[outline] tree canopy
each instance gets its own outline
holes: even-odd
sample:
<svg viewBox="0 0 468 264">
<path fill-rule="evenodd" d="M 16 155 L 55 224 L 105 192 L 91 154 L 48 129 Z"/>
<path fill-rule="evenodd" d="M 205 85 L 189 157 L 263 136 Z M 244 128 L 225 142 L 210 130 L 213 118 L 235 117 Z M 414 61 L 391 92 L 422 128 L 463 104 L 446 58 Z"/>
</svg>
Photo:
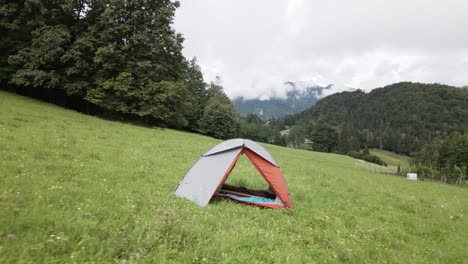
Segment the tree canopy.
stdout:
<svg viewBox="0 0 468 264">
<path fill-rule="evenodd" d="M 362 91 L 344 92 L 328 96 L 309 109 L 299 114 L 283 118 L 286 121 L 292 119 L 294 125 L 308 126 L 307 124 L 320 122 L 336 128 L 341 136 L 337 143 L 336 149 L 341 151 L 358 150 L 365 147 L 385 149 L 398 153 L 411 154 L 418 151 L 423 145 L 437 138 L 446 138 L 454 131 L 468 131 L 468 92 L 462 89 L 438 84 L 427 84 L 403 82 L 372 90 L 369 94 Z"/>
<path fill-rule="evenodd" d="M 3 1 L 0 8 L 0 31 L 4 37 L 0 42 L 2 53 L 0 59 L 0 81 L 3 89 L 8 88 L 29 96 L 37 97 L 65 106 L 88 112 L 91 105 L 95 114 L 115 117 L 126 120 L 137 120 L 146 124 L 200 131 L 205 131 L 213 136 L 222 138 L 236 134 L 239 130 L 235 122 L 238 118 L 221 86 L 209 88 L 203 78 L 202 72 L 195 58 L 188 60 L 182 55 L 183 37 L 172 28 L 175 11 L 179 6 L 179 1 L 163 0 L 150 1 L 132 0 L 125 1 L 111 0 L 73 0 L 57 1 L 53 0 L 39 1 L 19 0 L 21 1 Z M 215 126 L 228 129 L 226 131 L 213 133 Z M 216 116 L 216 120 L 208 120 Z"/>
</svg>

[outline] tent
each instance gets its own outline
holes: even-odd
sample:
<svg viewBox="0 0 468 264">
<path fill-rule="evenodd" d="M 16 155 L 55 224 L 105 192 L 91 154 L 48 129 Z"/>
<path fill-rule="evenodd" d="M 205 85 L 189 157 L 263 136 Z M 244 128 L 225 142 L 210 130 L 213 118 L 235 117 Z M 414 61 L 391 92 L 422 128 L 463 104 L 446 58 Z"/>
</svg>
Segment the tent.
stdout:
<svg viewBox="0 0 468 264">
<path fill-rule="evenodd" d="M 194 202 L 203 207 L 207 205 L 211 200 L 215 196 L 227 198 L 239 202 L 272 208 L 293 208 L 284 178 L 278 165 L 266 149 L 253 141 L 246 139 L 232 139 L 223 142 L 215 146 L 202 155 L 198 161 L 191 167 L 174 191 L 177 196 L 189 199 Z M 244 153 L 257 170 L 271 187 L 267 190 L 250 190 L 244 187 L 236 186 L 225 184 L 227 178 L 238 160 Z"/>
</svg>

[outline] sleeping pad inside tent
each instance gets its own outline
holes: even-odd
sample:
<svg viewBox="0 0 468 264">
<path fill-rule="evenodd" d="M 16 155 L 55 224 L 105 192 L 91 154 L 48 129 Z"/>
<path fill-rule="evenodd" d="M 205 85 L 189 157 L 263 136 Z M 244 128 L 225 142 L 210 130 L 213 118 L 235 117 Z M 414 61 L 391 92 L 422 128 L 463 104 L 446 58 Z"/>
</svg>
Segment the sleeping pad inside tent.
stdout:
<svg viewBox="0 0 468 264">
<path fill-rule="evenodd" d="M 205 206 L 211 201 L 213 197 L 221 197 L 244 203 L 273 208 L 292 208 L 292 205 L 285 180 L 279 167 L 276 162 L 266 150 L 258 144 L 248 139 L 233 139 L 222 142 L 203 154 L 200 158 L 189 170 L 185 176 L 175 189 L 175 195 L 186 198 L 196 203 L 201 206 Z M 262 176 L 269 186 L 268 190 L 251 190 L 244 187 L 231 185 L 225 183 L 236 163 L 242 155 L 246 155 L 248 159 Z"/>
<path fill-rule="evenodd" d="M 221 188 L 215 195 L 219 197 L 224 197 L 233 200 L 242 202 L 259 203 L 271 203 L 275 201 L 276 196 L 274 192 L 270 189 L 265 191 L 259 190 L 250 190 L 245 187 L 236 186 L 225 184 L 223 184 Z"/>
</svg>

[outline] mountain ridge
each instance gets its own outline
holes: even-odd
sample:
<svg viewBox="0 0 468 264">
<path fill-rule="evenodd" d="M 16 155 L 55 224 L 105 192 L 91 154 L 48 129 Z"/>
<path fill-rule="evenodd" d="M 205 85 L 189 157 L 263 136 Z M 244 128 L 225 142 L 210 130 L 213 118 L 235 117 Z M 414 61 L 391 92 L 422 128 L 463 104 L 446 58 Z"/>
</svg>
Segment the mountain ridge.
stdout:
<svg viewBox="0 0 468 264">
<path fill-rule="evenodd" d="M 241 96 L 236 97 L 232 101 L 236 110 L 242 115 L 246 115 L 252 113 L 258 115 L 262 120 L 266 120 L 273 118 L 281 117 L 286 115 L 298 113 L 303 111 L 315 104 L 319 100 L 324 97 L 324 91 L 329 90 L 334 86 L 331 84 L 326 86 L 314 85 L 301 89 L 297 87 L 297 83 L 292 81 L 288 81 L 283 84 L 289 86 L 289 88 L 286 92 L 286 98 L 276 97 L 272 97 L 266 100 L 263 100 L 259 98 L 251 99 L 247 99 Z"/>
<path fill-rule="evenodd" d="M 357 145 L 384 149 L 399 153 L 409 154 L 420 149 L 424 144 L 436 139 L 444 138 L 455 131 L 468 131 L 468 91 L 457 87 L 439 84 L 430 84 L 406 82 L 402 82 L 375 89 L 367 93 L 360 91 L 335 93 L 321 100 L 315 105 L 300 113 L 290 116 L 295 124 L 307 124 L 311 122 L 321 122 L 339 128 L 343 144 Z M 345 150 L 348 147 L 341 147 Z"/>
</svg>

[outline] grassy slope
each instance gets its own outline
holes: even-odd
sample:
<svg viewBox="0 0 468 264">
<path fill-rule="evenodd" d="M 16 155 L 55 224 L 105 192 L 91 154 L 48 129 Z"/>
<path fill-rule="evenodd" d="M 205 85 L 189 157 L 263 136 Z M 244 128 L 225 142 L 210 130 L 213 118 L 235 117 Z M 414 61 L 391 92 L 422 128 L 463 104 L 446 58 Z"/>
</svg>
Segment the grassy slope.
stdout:
<svg viewBox="0 0 468 264">
<path fill-rule="evenodd" d="M 263 209 L 218 199 L 202 209 L 189 201 L 174 196 L 171 191 L 198 156 L 219 141 L 202 136 L 170 130 L 152 129 L 102 120 L 6 93 L 0 91 L 0 263 L 23 262 L 142 262 L 264 262 L 268 263 L 303 262 L 396 262 L 425 263 L 432 262 L 461 263 L 468 258 L 468 189 L 425 182 L 417 182 L 376 174 L 362 167 L 359 161 L 343 156 L 266 146 L 282 168 L 288 183 L 295 209 L 291 211 Z M 250 174 L 251 170 L 239 168 L 238 174 Z"/>
<path fill-rule="evenodd" d="M 377 149 L 371 149 L 370 152 L 373 155 L 375 155 L 379 157 L 390 166 L 392 166 L 396 168 L 399 164 L 404 167 L 409 167 L 410 159 L 408 156 L 403 155 L 399 155 L 389 151 Z"/>
</svg>

